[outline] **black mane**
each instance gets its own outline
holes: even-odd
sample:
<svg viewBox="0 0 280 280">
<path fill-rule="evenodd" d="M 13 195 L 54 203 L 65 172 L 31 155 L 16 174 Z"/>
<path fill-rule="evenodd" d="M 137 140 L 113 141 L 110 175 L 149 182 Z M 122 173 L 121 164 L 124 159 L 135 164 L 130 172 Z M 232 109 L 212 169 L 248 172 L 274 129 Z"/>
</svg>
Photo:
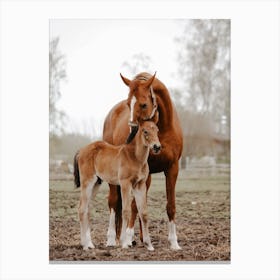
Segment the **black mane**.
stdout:
<svg viewBox="0 0 280 280">
<path fill-rule="evenodd" d="M 126 144 L 129 144 L 134 138 L 137 133 L 139 126 L 132 126 L 131 129 L 131 131 L 126 141 Z"/>
</svg>

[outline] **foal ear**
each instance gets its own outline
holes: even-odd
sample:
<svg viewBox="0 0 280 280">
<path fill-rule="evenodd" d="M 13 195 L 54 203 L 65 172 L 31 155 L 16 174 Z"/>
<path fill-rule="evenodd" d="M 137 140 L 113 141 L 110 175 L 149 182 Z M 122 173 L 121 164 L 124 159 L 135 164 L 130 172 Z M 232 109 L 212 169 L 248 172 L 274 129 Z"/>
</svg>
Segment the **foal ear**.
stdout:
<svg viewBox="0 0 280 280">
<path fill-rule="evenodd" d="M 148 89 L 149 88 L 154 80 L 154 79 L 156 75 L 156 71 L 155 74 L 150 78 L 146 81 L 145 85 Z"/>
<path fill-rule="evenodd" d="M 128 86 L 129 86 L 131 81 L 127 78 L 123 76 L 122 76 L 121 72 L 120 75 L 124 83 Z"/>
</svg>

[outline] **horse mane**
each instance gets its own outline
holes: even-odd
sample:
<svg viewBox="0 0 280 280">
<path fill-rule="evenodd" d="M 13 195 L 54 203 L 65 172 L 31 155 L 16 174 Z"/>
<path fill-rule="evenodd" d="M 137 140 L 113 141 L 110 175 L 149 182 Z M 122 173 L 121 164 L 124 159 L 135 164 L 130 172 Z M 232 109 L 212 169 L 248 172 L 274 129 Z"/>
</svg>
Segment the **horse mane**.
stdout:
<svg viewBox="0 0 280 280">
<path fill-rule="evenodd" d="M 158 113 L 157 116 L 159 115 L 158 121 L 157 124 L 159 128 L 162 132 L 169 129 L 168 128 L 173 124 L 173 107 L 170 95 L 168 90 L 164 84 L 159 80 L 155 78 L 152 84 L 154 94 L 155 92 L 158 107 L 157 108 Z M 147 81 L 150 77 L 151 79 L 152 75 L 146 72 L 142 72 L 142 73 L 137 74 L 132 81 L 135 81 L 137 86 L 137 83 Z M 131 131 L 126 140 L 126 144 L 129 144 L 134 138 L 139 128 L 135 127 L 131 127 Z M 130 92 L 127 101 L 129 102 L 132 97 L 133 93 Z"/>
<path fill-rule="evenodd" d="M 137 133 L 139 126 L 133 126 L 132 128 L 131 126 L 131 131 L 126 141 L 126 144 L 129 144 L 134 138 Z"/>
<path fill-rule="evenodd" d="M 156 76 L 152 84 L 153 90 L 156 96 L 157 100 L 158 107 L 157 109 L 160 115 L 158 125 L 160 130 L 162 131 L 166 128 L 172 125 L 173 119 L 173 107 L 171 98 L 168 90 L 164 84 L 158 79 L 157 80 Z M 146 72 L 144 72 L 137 74 L 134 78 L 134 80 L 145 81 L 152 77 L 152 75 Z"/>
<path fill-rule="evenodd" d="M 140 80 L 147 81 L 150 77 L 151 79 L 152 75 L 146 72 L 144 72 L 137 74 L 134 78 L 134 80 Z"/>
</svg>

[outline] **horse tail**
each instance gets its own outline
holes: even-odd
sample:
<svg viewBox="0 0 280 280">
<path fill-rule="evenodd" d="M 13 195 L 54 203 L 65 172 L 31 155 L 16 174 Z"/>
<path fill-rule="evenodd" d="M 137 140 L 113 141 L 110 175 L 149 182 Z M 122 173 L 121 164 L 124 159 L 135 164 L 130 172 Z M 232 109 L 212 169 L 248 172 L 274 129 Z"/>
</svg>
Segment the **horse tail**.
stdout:
<svg viewBox="0 0 280 280">
<path fill-rule="evenodd" d="M 80 152 L 77 152 L 74 157 L 74 164 L 73 162 L 74 169 L 74 173 L 73 171 L 74 177 L 74 181 L 77 188 L 80 187 L 80 175 L 79 171 L 78 158 L 78 153 Z"/>
<path fill-rule="evenodd" d="M 119 240 L 121 232 L 122 224 L 122 205 L 121 192 L 119 184 L 117 187 L 117 192 L 118 196 L 116 206 L 115 221 L 116 231 L 116 235 Z"/>
</svg>

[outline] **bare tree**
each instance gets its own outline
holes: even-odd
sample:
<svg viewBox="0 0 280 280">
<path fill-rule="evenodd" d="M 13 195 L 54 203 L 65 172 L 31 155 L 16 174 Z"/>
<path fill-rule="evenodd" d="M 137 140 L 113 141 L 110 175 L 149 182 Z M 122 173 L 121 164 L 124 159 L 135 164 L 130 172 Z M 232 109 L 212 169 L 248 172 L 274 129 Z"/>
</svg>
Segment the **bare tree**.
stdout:
<svg viewBox="0 0 280 280">
<path fill-rule="evenodd" d="M 178 60 L 179 60 L 179 74 L 185 85 L 183 90 L 188 93 L 187 100 L 187 106 L 189 110 L 205 115 L 214 120 L 218 129 L 224 121 L 229 128 L 230 121 L 230 20 L 190 20 L 186 25 L 183 36 L 177 39 L 180 48 Z"/>
<path fill-rule="evenodd" d="M 59 43 L 59 38 L 57 37 L 50 41 L 49 48 L 49 127 L 50 137 L 51 137 L 60 133 L 63 131 L 63 121 L 65 117 L 65 113 L 58 109 L 56 105 L 61 96 L 60 87 L 60 83 L 66 79 L 66 63 L 65 56 L 60 52 L 58 47 Z"/>
</svg>

